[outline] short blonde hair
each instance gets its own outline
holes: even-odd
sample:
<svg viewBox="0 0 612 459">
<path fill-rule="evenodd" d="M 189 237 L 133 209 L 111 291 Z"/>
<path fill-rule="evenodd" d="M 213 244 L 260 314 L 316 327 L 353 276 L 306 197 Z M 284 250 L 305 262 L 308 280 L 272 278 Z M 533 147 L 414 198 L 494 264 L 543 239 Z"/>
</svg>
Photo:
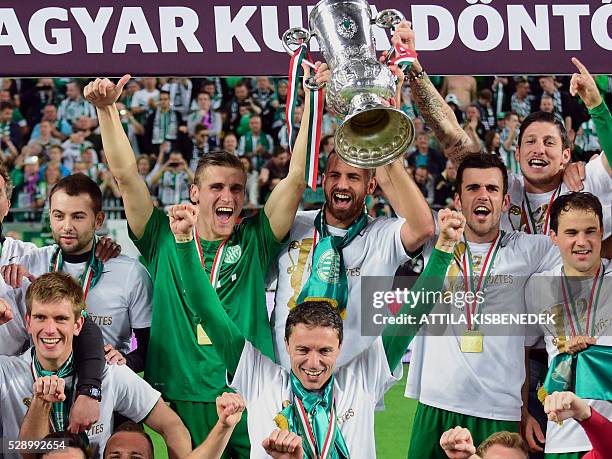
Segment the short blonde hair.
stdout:
<svg viewBox="0 0 612 459">
<path fill-rule="evenodd" d="M 529 451 L 526 443 L 520 434 L 506 431 L 501 431 L 491 435 L 480 444 L 476 452 L 477 456 L 483 457 L 484 453 L 491 447 L 495 445 L 499 445 L 508 448 L 517 450 L 523 452 L 525 455 L 525 459 L 528 458 Z"/>
<path fill-rule="evenodd" d="M 68 274 L 61 272 L 53 272 L 40 275 L 28 288 L 26 294 L 26 301 L 27 315 L 31 317 L 33 300 L 45 304 L 67 300 L 71 303 L 75 322 L 80 318 L 85 307 L 84 295 L 81 285 L 72 277 Z"/>
</svg>

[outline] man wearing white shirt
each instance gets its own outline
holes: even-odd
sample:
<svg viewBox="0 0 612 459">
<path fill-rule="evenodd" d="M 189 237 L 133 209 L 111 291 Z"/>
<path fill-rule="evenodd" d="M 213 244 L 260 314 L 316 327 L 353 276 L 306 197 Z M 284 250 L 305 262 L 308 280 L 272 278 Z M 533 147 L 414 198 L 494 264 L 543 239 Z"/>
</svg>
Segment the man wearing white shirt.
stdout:
<svg viewBox="0 0 612 459">
<path fill-rule="evenodd" d="M 612 295 L 612 262 L 600 257 L 603 231 L 602 205 L 593 194 L 580 192 L 560 196 L 551 206 L 551 238 L 560 250 L 563 261 L 550 270 L 533 275 L 526 286 L 525 295 L 529 312 L 553 314 L 555 318 L 555 324 L 542 329 L 548 353 L 549 373 L 557 367 L 560 354 L 574 355 L 596 344 L 600 351 L 610 350 L 608 357 L 612 356 L 612 338 L 610 334 L 612 327 L 612 304 L 609 299 Z M 579 459 L 593 447 L 581 426 L 575 421 L 570 419 L 561 426 L 554 422 L 548 421 L 546 434 L 545 451 L 547 458 Z M 589 400 L 590 404 L 602 415 L 612 420 L 612 404 L 604 400 Z M 576 374 L 576 388 L 580 385 L 582 374 Z M 602 378 L 611 378 L 609 372 L 601 374 Z"/>
<path fill-rule="evenodd" d="M 105 216 L 101 209 L 101 193 L 99 187 L 88 177 L 82 174 L 76 174 L 64 178 L 54 187 L 49 196 L 50 208 L 50 223 L 55 245 L 36 250 L 21 258 L 19 264 L 3 268 L 5 281 L 9 282 L 15 287 L 20 287 L 22 277 L 39 276 L 50 271 L 65 271 L 81 281 L 86 297 L 88 314 L 101 329 L 105 343 L 126 356 L 128 365 L 135 371 L 142 371 L 146 357 L 151 316 L 152 283 L 146 270 L 138 261 L 122 255 L 104 262 L 95 257 L 97 241 L 95 233 L 102 225 Z M 132 331 L 136 336 L 138 348 L 130 352 Z M 17 302 L 18 313 L 23 316 L 26 309 L 22 300 Z"/>
<path fill-rule="evenodd" d="M 72 277 L 64 273 L 47 273 L 37 279 L 29 288 L 26 295 L 27 312 L 26 321 L 34 346 L 23 354 L 15 357 L 0 356 L 0 410 L 4 413 L 0 427 L 0 435 L 8 439 L 27 438 L 41 439 L 48 434 L 52 426 L 55 431 L 67 430 L 69 416 L 73 401 L 76 378 L 74 370 L 72 345 L 74 337 L 80 333 L 83 323 L 82 312 L 85 306 L 82 287 Z M 94 452 L 94 457 L 98 458 L 112 432 L 113 412 L 117 411 L 130 418 L 144 422 L 163 436 L 167 443 L 170 457 L 183 457 L 191 451 L 189 434 L 177 415 L 165 405 L 159 394 L 126 366 L 106 366 L 102 379 L 102 389 L 105 395 L 101 403 L 99 420 L 86 431 Z M 6 454 L 7 459 L 17 458 L 18 454 Z"/>
</svg>

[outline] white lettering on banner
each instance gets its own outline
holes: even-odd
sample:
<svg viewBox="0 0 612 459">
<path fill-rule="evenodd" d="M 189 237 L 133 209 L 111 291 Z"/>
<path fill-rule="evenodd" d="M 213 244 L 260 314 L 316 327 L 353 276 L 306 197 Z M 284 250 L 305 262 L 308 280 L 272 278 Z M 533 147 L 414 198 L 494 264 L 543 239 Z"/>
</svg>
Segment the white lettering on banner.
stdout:
<svg viewBox="0 0 612 459">
<path fill-rule="evenodd" d="M 553 16 L 562 16 L 564 23 L 564 36 L 565 40 L 564 44 L 566 50 L 581 50 L 581 44 L 580 21 L 580 16 L 589 16 L 589 5 L 552 5 L 552 12 Z"/>
<path fill-rule="evenodd" d="M 554 51 L 579 51 L 584 50 L 587 28 L 590 19 L 590 35 L 587 47 L 597 46 L 604 50 L 612 50 L 612 38 L 609 25 L 612 14 L 612 0 L 577 0 L 575 4 L 552 4 L 548 2 L 526 6 L 517 0 L 513 4 L 493 7 L 493 0 L 466 0 L 461 11 L 448 9 L 441 5 L 432 4 L 407 6 L 403 12 L 412 22 L 415 31 L 417 51 L 438 51 L 462 44 L 471 51 L 485 52 L 502 47 L 506 50 L 517 51 L 532 49 L 539 51 L 551 51 L 551 41 L 560 48 Z M 14 8 L 0 8 L 0 47 L 10 47 L 14 55 L 29 55 L 33 50 L 48 55 L 59 55 L 73 52 L 77 40 L 85 40 L 87 54 L 99 54 L 110 51 L 116 54 L 125 54 L 128 45 L 137 46 L 142 53 L 204 53 L 203 47 L 196 35 L 199 31 L 200 15 L 209 14 L 207 3 L 200 8 L 183 6 L 158 6 L 159 20 L 157 24 L 149 23 L 152 17 L 149 7 L 100 7 L 95 11 L 82 7 L 63 8 L 57 7 L 46 7 L 33 11 L 30 17 L 18 18 Z M 245 5 L 238 8 L 228 4 L 214 6 L 214 25 L 216 44 L 210 44 L 210 52 L 225 53 L 241 52 L 256 53 L 271 51 L 283 54 L 281 37 L 286 27 L 308 26 L 308 16 L 315 5 L 286 5 L 288 16 L 278 6 L 262 5 Z M 372 30 L 378 52 L 389 48 L 389 31 L 373 26 Z M 563 29 L 563 44 L 549 32 L 553 26 Z M 310 42 L 310 50 L 315 52 L 320 49 L 314 37 Z M 258 29 L 260 20 L 263 33 L 254 35 L 250 28 Z M 378 7 L 371 4 L 372 18 L 377 15 Z M 117 23 L 116 30 L 108 30 L 111 23 Z M 111 22 L 112 14 L 119 15 L 119 19 Z M 159 41 L 152 35 L 159 30 Z M 109 41 L 104 45 L 104 34 Z M 57 21 L 66 25 L 57 27 Z M 77 26 L 70 22 L 72 16 Z M 211 35 L 213 31 L 203 31 Z"/>
<path fill-rule="evenodd" d="M 72 51 L 72 46 L 70 29 L 66 28 L 51 28 L 51 36 L 55 39 L 54 43 L 48 41 L 46 37 L 46 25 L 48 21 L 54 19 L 67 22 L 68 16 L 67 10 L 63 8 L 50 7 L 48 8 L 43 8 L 33 13 L 29 22 L 28 30 L 30 41 L 35 48 L 42 53 L 52 55 L 64 54 Z"/>
<path fill-rule="evenodd" d="M 601 47 L 607 50 L 612 50 L 612 39 L 608 32 L 608 23 L 609 19 L 612 14 L 612 5 L 604 5 L 597 9 L 592 17 L 591 24 L 592 36 L 596 43 Z"/>
<path fill-rule="evenodd" d="M 415 42 L 416 48 L 420 51 L 435 51 L 444 49 L 451 45 L 455 36 L 455 23 L 452 14 L 447 10 L 441 6 L 429 5 L 413 5 L 411 8 L 412 25 L 415 33 Z M 433 18 L 438 22 L 439 30 L 438 36 L 434 38 L 430 38 L 429 27 L 429 18 Z"/>
<path fill-rule="evenodd" d="M 261 18 L 264 44 L 271 50 L 279 52 L 285 52 L 279 35 L 279 28 L 277 10 L 277 6 L 261 6 Z"/>
<path fill-rule="evenodd" d="M 85 36 L 87 52 L 91 54 L 100 54 L 104 52 L 103 45 L 103 35 L 105 31 L 113 12 L 113 7 L 103 7 L 99 9 L 95 19 L 92 19 L 86 8 L 78 8 L 71 8 L 70 11 Z"/>
<path fill-rule="evenodd" d="M 178 52 L 178 40 L 181 40 L 187 51 L 191 53 L 200 53 L 204 50 L 195 35 L 199 25 L 199 18 L 197 14 L 193 9 L 185 7 L 159 7 L 159 13 L 162 52 Z M 178 26 L 176 22 L 179 17 L 182 21 L 182 25 Z"/>
<path fill-rule="evenodd" d="M 547 51 L 550 50 L 550 40 L 548 10 L 547 5 L 535 5 L 536 20 L 534 22 L 524 6 L 520 5 L 508 5 L 507 9 L 508 23 L 509 50 L 523 50 L 522 35 L 524 31 L 526 36 L 532 44 L 535 50 Z"/>
<path fill-rule="evenodd" d="M 484 5 L 472 5 L 467 8 L 460 14 L 458 24 L 458 32 L 462 41 L 467 47 L 476 51 L 489 51 L 495 48 L 501 43 L 504 36 L 504 23 L 503 19 L 497 10 L 490 6 Z M 487 24 L 487 36 L 483 39 L 479 39 L 475 33 L 475 21 L 477 17 L 481 17 L 485 19 Z"/>
<path fill-rule="evenodd" d="M 232 20 L 230 6 L 214 6 L 215 25 L 217 52 L 233 52 L 233 43 L 232 39 L 235 37 L 245 52 L 260 52 L 261 50 L 255 39 L 247 27 L 247 23 L 257 10 L 257 6 L 242 6 L 236 15 Z"/>
<path fill-rule="evenodd" d="M 127 46 L 131 44 L 135 45 L 139 45 L 143 53 L 157 53 L 158 49 L 148 24 L 142 8 L 138 7 L 124 7 L 122 10 L 113 45 L 112 53 L 125 53 Z M 131 31 L 133 27 L 134 32 Z"/>
</svg>

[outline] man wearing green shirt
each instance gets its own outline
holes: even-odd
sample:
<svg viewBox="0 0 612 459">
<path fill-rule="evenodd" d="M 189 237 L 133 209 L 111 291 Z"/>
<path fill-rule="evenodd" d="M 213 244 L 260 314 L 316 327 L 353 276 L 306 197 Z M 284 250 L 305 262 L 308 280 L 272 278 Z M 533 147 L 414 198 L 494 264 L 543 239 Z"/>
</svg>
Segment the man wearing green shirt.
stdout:
<svg viewBox="0 0 612 459">
<path fill-rule="evenodd" d="M 425 270 L 411 290 L 422 294 L 419 301 L 404 304 L 397 316 L 410 315 L 416 319 L 409 325 L 388 324 L 383 331 L 383 336 L 345 365 L 335 367 L 343 339 L 343 323 L 338 312 L 326 301 L 308 300 L 296 306 L 288 315 L 285 330 L 285 345 L 290 358 L 290 372 L 266 357 L 237 327 L 218 300 L 199 262 L 199 245 L 193 241 L 193 228 L 198 222 L 198 208 L 191 205 L 177 205 L 169 209 L 170 225 L 175 238 L 181 276 L 187 299 L 203 320 L 203 325 L 226 365 L 232 388 L 245 398 L 247 409 L 257 413 L 257 417 L 249 420 L 249 433 L 252 443 L 251 458 L 268 458 L 270 453 L 269 435 L 276 427 L 301 435 L 305 459 L 324 458 L 375 457 L 374 413 L 377 402 L 395 381 L 392 371 L 400 362 L 405 350 L 418 330 L 422 315 L 429 314 L 434 305 L 436 295 L 429 294 L 441 290 L 455 245 L 462 236 L 465 219 L 460 213 L 443 208 L 438 215 L 440 235 Z"/>
<path fill-rule="evenodd" d="M 116 85 L 105 79 L 90 83 L 84 92 L 86 98 L 96 106 L 106 155 L 111 172 L 117 181 L 122 194 L 131 236 L 146 262 L 154 283 L 153 314 L 145 378 L 168 399 L 190 431 L 194 445 L 201 444 L 217 421 L 215 398 L 227 390 L 224 364 L 204 330 L 203 321 L 184 294 L 184 286 L 180 279 L 176 246 L 166 215 L 154 207 L 145 182 L 137 171 L 136 160 L 122 126 L 115 104 L 129 78 L 126 74 Z M 264 355 L 274 359 L 274 355 L 265 299 L 265 276 L 270 262 L 276 256 L 291 226 L 305 187 L 305 165 L 307 130 L 301 129 L 296 141 L 288 176 L 278 184 L 262 212 L 238 222 L 245 198 L 246 174 L 237 156 L 224 152 L 210 152 L 199 161 L 189 198 L 198 206 L 200 218 L 194 228 L 194 234 L 199 243 L 199 260 L 211 281 L 224 308 L 242 333 L 259 347 Z M 234 432 L 228 448 L 230 457 L 248 457 L 249 448 L 245 416 Z M 310 109 L 307 101 L 305 111 Z"/>
</svg>

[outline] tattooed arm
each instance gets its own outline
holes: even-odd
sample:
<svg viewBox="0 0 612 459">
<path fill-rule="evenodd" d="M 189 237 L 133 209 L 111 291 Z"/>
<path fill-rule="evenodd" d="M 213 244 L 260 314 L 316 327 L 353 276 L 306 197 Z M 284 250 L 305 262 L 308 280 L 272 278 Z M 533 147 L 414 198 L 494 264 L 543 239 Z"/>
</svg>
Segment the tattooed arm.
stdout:
<svg viewBox="0 0 612 459">
<path fill-rule="evenodd" d="M 412 96 L 425 122 L 434 132 L 436 137 L 440 143 L 447 158 L 459 161 L 468 154 L 481 152 L 480 144 L 474 144 L 459 124 L 453 111 L 438 92 L 429 78 L 425 75 L 421 78 L 412 78 L 423 70 L 417 59 L 411 68 L 409 78 Z M 404 21 L 397 26 L 392 38 L 392 42 L 401 41 L 402 45 L 410 49 L 415 49 L 414 33 L 409 21 Z"/>
</svg>

